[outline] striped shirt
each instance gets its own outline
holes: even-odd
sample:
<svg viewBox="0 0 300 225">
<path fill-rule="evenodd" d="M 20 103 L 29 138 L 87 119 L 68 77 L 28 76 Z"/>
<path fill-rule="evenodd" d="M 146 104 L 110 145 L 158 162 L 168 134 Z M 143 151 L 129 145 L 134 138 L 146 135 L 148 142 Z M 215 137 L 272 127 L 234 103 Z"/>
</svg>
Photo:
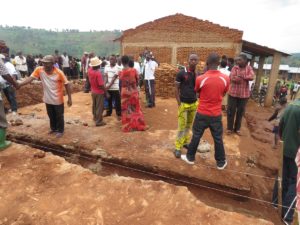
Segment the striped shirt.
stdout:
<svg viewBox="0 0 300 225">
<path fill-rule="evenodd" d="M 40 79 L 42 83 L 44 92 L 43 101 L 47 104 L 56 105 L 60 105 L 64 103 L 63 95 L 64 85 L 69 83 L 63 72 L 59 69 L 55 67 L 53 67 L 51 74 L 48 74 L 44 69 L 44 67 L 37 67 L 31 75 L 33 77 L 37 79 Z"/>
<path fill-rule="evenodd" d="M 228 94 L 233 97 L 242 98 L 249 98 L 250 96 L 249 81 L 253 80 L 254 76 L 254 74 L 253 70 L 251 66 L 246 66 L 245 68 L 241 68 L 237 66 L 234 66 L 231 71 L 230 76 L 230 86 Z"/>
</svg>

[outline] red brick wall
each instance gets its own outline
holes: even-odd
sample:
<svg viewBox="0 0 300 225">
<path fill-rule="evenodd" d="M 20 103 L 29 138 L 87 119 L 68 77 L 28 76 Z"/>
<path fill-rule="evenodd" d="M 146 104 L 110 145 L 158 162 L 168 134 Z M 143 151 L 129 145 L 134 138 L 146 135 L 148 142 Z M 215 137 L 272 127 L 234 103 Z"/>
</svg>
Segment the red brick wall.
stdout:
<svg viewBox="0 0 300 225">
<path fill-rule="evenodd" d="M 169 63 L 170 65 L 171 61 L 172 53 L 172 49 L 167 47 L 150 47 L 152 48 L 147 48 L 151 51 L 152 51 L 156 59 L 160 62 Z M 139 55 L 139 54 L 144 52 L 146 46 L 144 47 L 128 46 L 124 48 L 124 53 L 122 54 L 134 56 L 134 57 L 136 61 Z"/>
<path fill-rule="evenodd" d="M 235 29 L 231 29 L 227 27 L 223 27 L 217 24 L 180 14 L 174 15 L 155 20 L 155 21 L 143 24 L 134 29 L 124 31 L 121 41 L 122 45 L 125 46 L 124 50 L 123 54 L 130 54 L 136 57 L 147 47 L 151 51 L 152 51 L 157 60 L 162 63 L 172 63 L 172 45 L 176 44 L 179 45 L 186 43 L 192 44 L 193 43 L 219 43 L 221 44 L 226 43 L 231 45 L 241 43 L 243 32 Z M 234 57 L 236 50 L 233 46 L 232 49 L 215 47 L 211 48 L 189 47 L 179 47 L 177 50 L 177 62 L 182 63 L 186 61 L 190 53 L 195 52 L 200 56 L 200 60 L 205 61 L 210 52 L 216 52 L 221 55 L 226 55 L 229 57 Z M 139 47 L 134 45 L 135 43 L 139 43 Z M 126 46 L 129 43 L 134 46 Z M 164 45 L 167 47 L 158 47 Z"/>
<path fill-rule="evenodd" d="M 228 42 L 228 41 L 237 43 L 241 42 L 242 38 L 243 32 L 235 29 L 231 29 L 227 27 L 223 27 L 217 24 L 214 24 L 208 21 L 204 21 L 196 18 L 187 16 L 180 14 L 170 16 L 166 17 L 139 26 L 135 29 L 131 29 L 124 32 L 122 38 L 123 43 L 152 42 L 185 42 L 193 43 L 214 42 Z"/>
<path fill-rule="evenodd" d="M 228 57 L 234 57 L 235 55 L 235 49 L 216 48 L 195 48 L 187 47 L 177 48 L 177 61 L 181 63 L 179 64 L 183 64 L 183 62 L 187 62 L 189 54 L 191 53 L 195 53 L 199 56 L 200 60 L 205 62 L 209 54 L 213 52 L 218 53 L 220 56 L 225 55 Z"/>
</svg>

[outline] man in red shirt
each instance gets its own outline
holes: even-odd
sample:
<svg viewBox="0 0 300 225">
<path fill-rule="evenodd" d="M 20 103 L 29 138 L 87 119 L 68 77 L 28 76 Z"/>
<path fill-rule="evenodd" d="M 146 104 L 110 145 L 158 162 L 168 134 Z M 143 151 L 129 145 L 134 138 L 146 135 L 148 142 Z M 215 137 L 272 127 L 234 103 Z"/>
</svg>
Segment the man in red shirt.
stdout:
<svg viewBox="0 0 300 225">
<path fill-rule="evenodd" d="M 97 57 L 93 57 L 95 58 L 91 58 L 88 71 L 88 78 L 90 82 L 92 95 L 92 105 L 93 119 L 95 122 L 96 126 L 103 126 L 107 124 L 103 121 L 103 116 L 102 116 L 104 108 L 104 99 L 105 89 L 104 84 L 103 77 L 100 71 L 101 60 Z"/>
<path fill-rule="evenodd" d="M 208 56 L 207 63 L 208 71 L 204 75 L 200 76 L 196 79 L 195 91 L 199 93 L 199 104 L 196 116 L 193 125 L 193 134 L 192 139 L 188 147 L 188 151 L 186 155 L 181 155 L 181 159 L 190 164 L 194 164 L 196 151 L 200 140 L 203 135 L 204 131 L 209 128 L 213 137 L 214 141 L 215 151 L 215 159 L 217 163 L 217 169 L 224 169 L 227 164 L 225 156 L 225 152 L 224 147 L 222 136 L 223 132 L 222 117 L 222 99 L 228 90 L 230 81 L 228 76 L 225 75 L 218 71 L 218 67 L 220 58 L 216 53 L 213 53 Z"/>
<path fill-rule="evenodd" d="M 230 88 L 228 94 L 227 122 L 227 134 L 231 134 L 231 133 L 235 132 L 239 135 L 241 135 L 240 129 L 241 127 L 242 118 L 244 114 L 247 102 L 250 95 L 249 81 L 253 80 L 254 74 L 252 67 L 247 65 L 248 61 L 246 54 L 241 54 L 236 58 L 237 65 L 232 68 L 230 75 Z"/>
</svg>

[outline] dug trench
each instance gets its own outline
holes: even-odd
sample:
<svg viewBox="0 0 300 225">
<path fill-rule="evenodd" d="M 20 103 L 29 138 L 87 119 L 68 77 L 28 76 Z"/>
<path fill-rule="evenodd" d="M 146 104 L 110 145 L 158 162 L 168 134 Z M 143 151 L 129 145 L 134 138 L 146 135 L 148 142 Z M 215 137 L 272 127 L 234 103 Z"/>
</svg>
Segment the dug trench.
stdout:
<svg viewBox="0 0 300 225">
<path fill-rule="evenodd" d="M 153 181 L 163 181 L 178 186 L 186 186 L 193 195 L 199 200 L 212 207 L 227 211 L 239 213 L 271 221 L 275 224 L 280 224 L 280 221 L 276 211 L 268 204 L 249 199 L 250 193 L 249 191 L 229 188 L 186 176 L 175 173 L 170 173 L 170 171 L 164 171 L 157 168 L 140 165 L 108 156 L 105 152 L 94 154 L 90 154 L 82 149 L 63 145 L 59 145 L 48 142 L 43 142 L 26 135 L 15 135 L 11 133 L 7 137 L 12 141 L 24 145 L 26 145 L 46 152 L 50 152 L 56 155 L 64 158 L 70 163 L 79 165 L 90 170 L 94 173 L 100 176 L 108 176 L 115 175 Z"/>
</svg>

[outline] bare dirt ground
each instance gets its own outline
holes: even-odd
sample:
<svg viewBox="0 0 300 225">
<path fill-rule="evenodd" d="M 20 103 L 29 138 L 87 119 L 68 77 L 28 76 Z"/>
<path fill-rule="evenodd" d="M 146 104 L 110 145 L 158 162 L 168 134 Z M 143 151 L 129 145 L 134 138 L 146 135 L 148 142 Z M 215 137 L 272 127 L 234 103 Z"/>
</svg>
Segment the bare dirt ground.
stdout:
<svg viewBox="0 0 300 225">
<path fill-rule="evenodd" d="M 200 201 L 185 187 L 176 186 L 160 181 L 150 181 L 121 177 L 117 175 L 107 176 L 97 176 L 90 171 L 74 164 L 67 163 L 63 158 L 18 144 L 13 144 L 10 148 L 0 153 L 0 225 L 52 225 L 56 224 L 89 225 L 103 224 L 118 225 L 148 224 L 159 225 L 200 225 L 219 224 L 230 225 L 234 224 L 253 225 L 271 225 L 271 222 L 233 212 L 228 212 L 210 207 Z"/>
<path fill-rule="evenodd" d="M 11 139 L 24 140 L 56 147 L 60 146 L 62 151 L 77 154 L 99 157 L 108 162 L 120 163 L 156 173 L 171 175 L 176 178 L 185 179 L 208 186 L 258 199 L 269 202 L 275 177 L 277 172 L 278 152 L 271 149 L 270 141 L 272 137 L 269 124 L 264 120 L 272 114 L 272 109 L 259 108 L 252 102 L 248 103 L 246 118 L 243 122 L 242 137 L 236 135 L 224 136 L 226 151 L 229 164 L 227 169 L 220 171 L 216 170 L 215 162 L 213 156 L 213 149 L 209 154 L 196 156 L 196 165 L 190 166 L 179 160 L 175 159 L 172 153 L 174 146 L 177 124 L 177 107 L 174 99 L 157 99 L 157 108 L 151 109 L 143 108 L 147 124 L 151 126 L 147 132 L 137 132 L 126 134 L 121 132 L 120 125 L 115 116 L 104 119 L 108 124 L 104 127 L 95 127 L 92 121 L 91 108 L 91 99 L 90 94 L 78 93 L 73 96 L 74 105 L 70 108 L 65 108 L 66 129 L 64 137 L 60 139 L 48 135 L 49 126 L 44 104 L 25 107 L 19 110 L 23 125 L 10 127 L 9 131 Z M 189 190 L 200 200 L 210 206 L 224 210 L 242 213 L 271 221 L 275 224 L 280 224 L 276 211 L 268 204 L 243 198 L 217 191 L 204 188 L 189 186 Z M 208 130 L 203 137 L 210 143 L 214 144 Z M 117 171 L 120 175 L 142 177 L 131 173 Z M 223 121 L 226 127 L 226 117 L 224 116 Z M 145 98 L 141 95 L 141 101 Z M 12 119 L 11 114 L 7 118 Z"/>
</svg>

